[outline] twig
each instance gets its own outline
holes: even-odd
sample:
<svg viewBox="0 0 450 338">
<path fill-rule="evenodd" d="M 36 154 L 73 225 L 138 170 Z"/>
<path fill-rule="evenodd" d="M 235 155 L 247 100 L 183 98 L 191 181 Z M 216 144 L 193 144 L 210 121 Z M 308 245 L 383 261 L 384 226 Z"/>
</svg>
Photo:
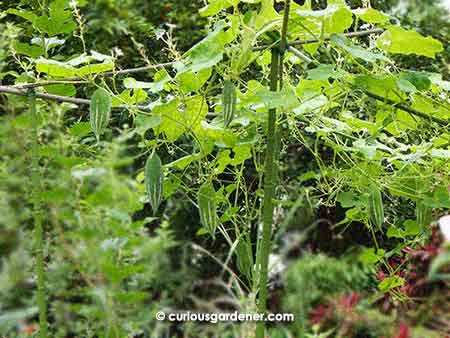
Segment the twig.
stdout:
<svg viewBox="0 0 450 338">
<path fill-rule="evenodd" d="M 430 115 L 407 106 L 400 103 L 395 102 L 395 101 L 378 95 L 373 93 L 362 90 L 363 93 L 372 98 L 386 103 L 411 114 L 425 119 L 431 120 L 439 124 L 439 125 L 446 126 L 450 125 L 450 120 L 443 119 L 436 117 Z"/>
<path fill-rule="evenodd" d="M 380 34 L 384 32 L 384 29 L 378 28 L 377 29 L 373 29 L 354 32 L 346 33 L 342 34 L 343 36 L 351 38 L 352 37 L 356 37 L 369 35 L 374 34 Z M 295 46 L 314 43 L 317 43 L 321 41 L 327 41 L 331 39 L 331 35 L 327 35 L 329 36 L 325 36 L 322 40 L 313 38 L 311 39 L 301 40 L 290 42 L 289 43 L 290 46 Z M 253 48 L 253 51 L 263 50 L 268 48 L 271 46 L 269 45 L 262 45 Z"/>
<path fill-rule="evenodd" d="M 120 75 L 137 73 L 159 68 L 165 68 L 173 66 L 175 62 L 166 62 L 168 63 L 163 63 L 133 68 L 120 70 L 111 71 L 98 74 L 95 76 L 113 76 Z M 72 84 L 81 83 L 85 83 L 89 81 L 85 78 L 81 77 L 74 77 L 70 78 L 62 78 L 58 80 L 51 80 L 33 83 L 29 83 L 19 84 L 14 87 L 21 88 L 34 88 L 47 86 L 57 84 L 61 84 L 74 83 Z"/>
<path fill-rule="evenodd" d="M 75 80 L 65 79 L 63 80 L 51 80 L 33 83 L 20 83 L 13 86 L 15 88 L 24 89 L 28 89 L 40 87 L 62 84 L 83 84 L 88 82 L 89 81 L 81 80 Z"/>
<path fill-rule="evenodd" d="M 303 60 L 308 64 L 313 62 L 313 60 L 301 52 L 297 49 L 289 45 L 288 50 L 289 51 L 293 54 L 299 58 Z"/>
<path fill-rule="evenodd" d="M 71 103 L 79 105 L 90 105 L 91 100 L 87 99 L 79 98 L 48 94 L 40 93 L 36 93 L 35 96 L 42 99 L 46 100 L 64 102 Z M 19 89 L 9 86 L 0 86 L 0 93 L 4 93 L 16 95 L 21 96 L 27 96 L 28 94 L 26 90 Z M 148 106 L 134 105 L 122 105 L 120 106 L 113 107 L 113 109 L 137 109 L 144 112 L 149 112 L 152 110 Z"/>
</svg>

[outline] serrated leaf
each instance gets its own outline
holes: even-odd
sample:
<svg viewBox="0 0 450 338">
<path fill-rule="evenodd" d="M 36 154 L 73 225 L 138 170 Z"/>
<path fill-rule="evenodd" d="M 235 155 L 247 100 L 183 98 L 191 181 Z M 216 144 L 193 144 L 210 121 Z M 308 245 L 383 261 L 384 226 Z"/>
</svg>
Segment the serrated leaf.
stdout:
<svg viewBox="0 0 450 338">
<path fill-rule="evenodd" d="M 153 153 L 146 161 L 145 170 L 145 183 L 147 196 L 150 203 L 152 207 L 153 212 L 156 213 L 160 205 L 162 200 L 163 182 L 163 176 L 161 160 L 157 154 Z"/>
<path fill-rule="evenodd" d="M 434 58 L 436 54 L 443 51 L 443 46 L 441 42 L 431 37 L 425 37 L 415 31 L 408 30 L 395 26 L 388 26 L 386 31 L 377 39 L 377 45 L 379 48 L 395 54 L 414 54 Z"/>
<path fill-rule="evenodd" d="M 218 221 L 216 201 L 215 192 L 214 188 L 212 184 L 207 182 L 202 185 L 199 189 L 197 199 L 200 215 L 201 223 L 209 232 L 214 239 L 215 235 L 216 229 L 218 225 Z"/>
<path fill-rule="evenodd" d="M 90 123 L 92 130 L 96 136 L 98 141 L 109 123 L 110 116 L 111 110 L 111 97 L 107 91 L 102 88 L 98 88 L 93 94 L 91 98 L 90 109 Z"/>
</svg>

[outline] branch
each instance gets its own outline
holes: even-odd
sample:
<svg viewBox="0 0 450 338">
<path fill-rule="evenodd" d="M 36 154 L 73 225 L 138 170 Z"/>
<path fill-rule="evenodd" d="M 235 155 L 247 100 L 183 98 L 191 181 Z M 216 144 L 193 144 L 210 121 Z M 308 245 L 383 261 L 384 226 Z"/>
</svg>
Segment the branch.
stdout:
<svg viewBox="0 0 450 338">
<path fill-rule="evenodd" d="M 70 84 L 68 83 L 77 84 L 89 82 L 85 78 L 81 77 L 73 77 L 71 78 L 65 78 L 58 80 L 51 80 L 32 83 L 19 84 L 14 87 L 26 89 L 41 87 L 53 85 L 58 84 Z M 137 73 L 159 68 L 165 68 L 173 66 L 175 62 L 166 62 L 168 63 L 163 63 L 145 66 L 121 70 L 111 71 L 98 74 L 98 76 L 113 76 L 120 75 Z"/>
<path fill-rule="evenodd" d="M 86 99 L 64 96 L 49 94 L 40 93 L 36 93 L 35 96 L 42 99 L 47 100 L 54 101 L 71 103 L 79 105 L 90 105 L 91 101 Z M 10 86 L 0 86 L 0 93 L 4 93 L 21 96 L 27 96 L 28 92 L 22 89 L 18 89 Z M 144 112 L 149 112 L 152 110 L 147 106 L 143 106 L 139 105 L 135 106 L 131 105 L 123 105 L 119 106 L 113 107 L 113 109 L 137 109 Z"/>
<path fill-rule="evenodd" d="M 390 99 L 386 98 L 383 97 L 373 93 L 365 91 L 363 91 L 363 93 L 372 98 L 386 103 L 411 114 L 425 119 L 431 120 L 437 123 L 442 126 L 447 126 L 450 124 L 450 120 L 447 120 L 432 116 L 423 112 L 419 111 Z"/>
<path fill-rule="evenodd" d="M 343 36 L 351 38 L 352 37 L 356 37 L 365 36 L 373 34 L 380 34 L 384 32 L 384 29 L 376 28 L 378 29 L 373 29 L 353 32 L 347 33 L 342 34 Z M 297 41 L 289 42 L 288 45 L 293 46 L 303 45 L 306 44 L 317 43 L 323 41 L 327 41 L 331 39 L 331 35 L 327 35 L 329 36 L 325 36 L 322 40 L 320 39 L 312 38 L 314 39 L 299 40 Z M 262 46 L 255 47 L 254 46 L 253 51 L 257 51 L 266 49 L 271 47 L 271 45 L 260 45 Z"/>
<path fill-rule="evenodd" d="M 304 61 L 308 64 L 313 62 L 313 60 L 306 55 L 301 52 L 297 49 L 291 46 L 289 46 L 287 50 L 294 54 L 296 56 Z"/>
</svg>

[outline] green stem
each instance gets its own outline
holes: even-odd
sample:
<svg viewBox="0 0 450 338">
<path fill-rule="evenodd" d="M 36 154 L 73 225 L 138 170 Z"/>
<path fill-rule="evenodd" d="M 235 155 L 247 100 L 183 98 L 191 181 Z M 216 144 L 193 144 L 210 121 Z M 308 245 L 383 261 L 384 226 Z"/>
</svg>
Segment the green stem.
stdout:
<svg viewBox="0 0 450 338">
<path fill-rule="evenodd" d="M 39 338 L 47 338 L 48 329 L 47 314 L 46 281 L 44 262 L 44 237 L 41 210 L 42 207 L 40 202 L 39 193 L 40 178 L 39 171 L 38 137 L 38 121 L 36 105 L 36 98 L 33 92 L 29 97 L 30 111 L 33 122 L 33 138 L 31 148 L 31 178 L 32 188 L 33 214 L 35 233 L 35 254 L 36 264 L 35 266 L 37 278 L 37 302 L 39 313 Z"/>
<path fill-rule="evenodd" d="M 264 181 L 263 225 L 261 244 L 258 251 L 259 275 L 258 313 L 266 313 L 268 293 L 267 285 L 268 279 L 268 264 L 271 247 L 272 228 L 274 207 L 273 203 L 276 181 L 276 164 L 278 157 L 276 153 L 279 135 L 278 136 L 276 121 L 277 118 L 276 109 L 270 109 L 268 114 L 267 133 L 267 145 L 265 162 Z M 270 78 L 270 91 L 277 91 L 282 87 L 283 61 L 283 56 L 288 46 L 287 37 L 288 24 L 290 7 L 290 0 L 286 0 L 281 35 L 281 40 L 279 46 L 272 49 L 271 71 Z M 258 322 L 256 329 L 256 338 L 264 338 L 265 334 L 265 327 L 264 322 Z"/>
<path fill-rule="evenodd" d="M 263 216 L 263 228 L 261 244 L 258 252 L 260 268 L 258 311 L 260 313 L 265 313 L 267 300 L 268 261 L 271 245 L 271 239 L 273 216 L 274 179 L 275 160 L 276 132 L 276 109 L 270 109 L 268 114 L 267 135 L 267 144 L 265 164 L 265 170 Z M 279 51 L 276 49 L 272 49 L 271 80 L 270 86 L 272 91 L 278 90 L 279 68 Z M 256 338 L 264 338 L 264 331 L 265 327 L 263 322 L 258 322 L 256 332 Z"/>
</svg>

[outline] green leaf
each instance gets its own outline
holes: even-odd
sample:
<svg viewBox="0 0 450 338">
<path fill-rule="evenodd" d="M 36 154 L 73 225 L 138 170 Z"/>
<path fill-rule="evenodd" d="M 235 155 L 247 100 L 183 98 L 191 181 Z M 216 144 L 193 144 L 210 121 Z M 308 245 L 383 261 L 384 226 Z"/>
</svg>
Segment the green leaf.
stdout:
<svg viewBox="0 0 450 338">
<path fill-rule="evenodd" d="M 125 90 L 117 96 L 112 97 L 112 107 L 115 107 L 126 104 L 131 105 L 131 106 L 136 105 L 146 100 L 148 96 L 148 94 L 142 89 L 129 89 Z"/>
<path fill-rule="evenodd" d="M 163 182 L 163 176 L 161 160 L 157 154 L 153 153 L 146 161 L 145 170 L 145 183 L 147 196 L 153 210 L 153 213 L 156 213 L 159 207 L 162 200 Z"/>
<path fill-rule="evenodd" d="M 304 25 L 310 28 L 313 33 L 319 36 L 322 32 L 325 34 L 342 33 L 352 25 L 353 21 L 352 13 L 343 2 L 337 2 L 333 3 L 329 2 L 328 8 L 321 10 L 305 10 L 305 9 L 294 11 L 297 14 L 296 19 L 305 21 Z"/>
<path fill-rule="evenodd" d="M 362 59 L 368 62 L 375 62 L 380 60 L 384 61 L 388 61 L 390 60 L 381 54 L 374 53 L 360 46 L 353 44 L 351 40 L 342 35 L 333 34 L 331 37 L 331 42 L 335 45 L 341 48 L 348 53 L 354 57 Z"/>
<path fill-rule="evenodd" d="M 158 133 L 164 133 L 169 141 L 174 141 L 180 137 L 184 132 L 191 132 L 202 138 L 202 128 L 200 123 L 204 120 L 208 112 L 208 106 L 203 96 L 193 96 L 187 98 L 183 101 L 176 99 L 164 104 L 156 106 L 153 110 L 153 114 L 161 117 L 161 123 L 157 129 Z"/>
<path fill-rule="evenodd" d="M 149 89 L 149 91 L 153 93 L 157 93 L 163 90 L 166 84 L 172 80 L 172 79 L 166 70 L 161 70 L 156 73 L 154 78 L 156 82 L 149 83 L 151 82 L 146 82 L 138 81 L 133 78 L 129 77 L 124 80 L 124 86 L 129 89 Z"/>
<path fill-rule="evenodd" d="M 201 224 L 209 231 L 210 235 L 214 238 L 216 229 L 218 225 L 218 218 L 216 208 L 216 200 L 215 191 L 212 183 L 205 183 L 199 188 L 197 200 L 200 214 Z"/>
<path fill-rule="evenodd" d="M 403 230 L 399 228 L 394 226 L 390 226 L 386 234 L 388 238 L 402 238 L 402 239 L 406 237 L 404 232 Z"/>
<path fill-rule="evenodd" d="M 428 207 L 433 208 L 450 208 L 450 194 L 447 186 L 442 185 L 436 188 L 433 193 L 432 196 L 425 196 L 423 199 L 423 204 Z"/>
<path fill-rule="evenodd" d="M 111 111 L 111 98 L 109 94 L 105 89 L 99 87 L 93 94 L 91 98 L 90 111 L 90 123 L 92 130 L 96 136 L 98 140 L 108 125 Z"/>
<path fill-rule="evenodd" d="M 287 88 L 283 88 L 283 90 L 275 92 L 267 89 L 263 89 L 256 92 L 254 95 L 247 98 L 241 103 L 244 105 L 252 105 L 255 110 L 259 107 L 262 107 L 266 109 L 282 108 L 287 109 L 293 108 L 299 105 L 299 102 L 295 93 L 293 90 Z"/>
<path fill-rule="evenodd" d="M 83 54 L 65 62 L 41 58 L 36 61 L 36 69 L 38 72 L 45 73 L 52 77 L 71 77 L 91 75 L 113 70 L 114 68 L 114 64 L 111 57 L 93 51 L 90 55 Z M 79 68 L 76 67 L 86 63 L 90 63 Z M 99 61 L 102 63 L 91 63 L 94 61 Z"/>
<path fill-rule="evenodd" d="M 404 223 L 405 233 L 406 235 L 411 236 L 415 236 L 419 234 L 421 230 L 421 228 L 419 224 L 414 220 L 406 220 Z"/>
<path fill-rule="evenodd" d="M 395 101 L 400 101 L 399 95 L 393 92 L 398 88 L 397 84 L 397 80 L 394 76 L 388 75 L 357 75 L 354 79 L 354 84 L 358 87 L 360 87 L 365 90 L 378 95 L 382 97 L 388 98 Z"/>
<path fill-rule="evenodd" d="M 239 2 L 239 0 L 210 0 L 208 5 L 200 9 L 199 14 L 200 12 L 200 15 L 205 17 L 207 16 L 211 16 L 215 15 L 221 11 L 228 8 L 232 6 L 236 6 Z"/>
<path fill-rule="evenodd" d="M 226 25 L 223 21 L 219 21 L 216 25 L 213 31 L 209 33 L 206 37 L 186 52 L 182 61 L 175 64 L 174 66 L 178 73 L 189 72 L 194 72 L 194 73 L 206 68 L 211 68 L 222 60 L 224 51 L 224 46 L 234 39 L 234 35 L 225 31 Z"/>
<path fill-rule="evenodd" d="M 366 265 L 373 265 L 380 261 L 383 257 L 385 253 L 385 250 L 381 249 L 369 248 L 364 248 L 358 257 L 361 262 Z"/>
<path fill-rule="evenodd" d="M 390 16 L 375 9 L 371 7 L 367 7 L 369 8 L 360 8 L 352 10 L 353 14 L 360 19 L 366 22 L 371 23 L 376 23 L 380 24 L 385 23 L 390 19 Z"/>
<path fill-rule="evenodd" d="M 327 105 L 329 101 L 327 97 L 324 95 L 319 95 L 308 98 L 307 98 L 301 102 L 301 104 L 294 109 L 294 113 L 297 115 L 302 115 L 320 110 L 321 109 Z"/>
<path fill-rule="evenodd" d="M 431 86 L 431 81 L 426 73 L 409 71 L 411 72 L 405 72 L 399 75 L 401 80 L 405 80 L 412 84 L 418 91 L 423 91 L 428 90 Z"/>
<path fill-rule="evenodd" d="M 403 286 L 405 282 L 405 279 L 399 276 L 396 275 L 385 278 L 382 282 L 379 283 L 378 287 L 382 292 L 386 292 L 392 289 Z"/>
<path fill-rule="evenodd" d="M 308 70 L 307 75 L 308 73 L 308 79 L 311 80 L 327 80 L 331 78 L 334 79 L 340 79 L 344 77 L 346 73 L 346 72 L 340 69 L 335 69 L 334 65 L 330 64 L 320 64 L 320 65 L 313 69 Z"/>
<path fill-rule="evenodd" d="M 343 208 L 350 208 L 357 205 L 358 203 L 358 198 L 353 192 L 349 191 L 342 191 L 344 192 L 339 192 L 338 197 L 337 195 L 336 201 L 340 203 Z"/>
<path fill-rule="evenodd" d="M 36 45 L 30 45 L 26 43 L 16 42 L 14 44 L 14 50 L 19 54 L 28 56 L 34 58 L 44 55 L 44 49 L 42 46 Z"/>
<path fill-rule="evenodd" d="M 32 23 L 37 17 L 38 16 L 31 11 L 24 10 L 20 10 L 13 8 L 9 8 L 6 12 L 6 13 L 15 15 L 23 18 Z"/>
<path fill-rule="evenodd" d="M 49 12 L 49 16 L 42 16 L 34 18 L 33 23 L 37 29 L 48 34 L 50 36 L 54 36 L 60 34 L 66 33 L 70 33 L 75 30 L 76 24 L 72 17 L 72 13 L 70 9 L 68 0 L 54 0 L 50 6 Z"/>
<path fill-rule="evenodd" d="M 212 72 L 212 68 L 207 68 L 201 70 L 197 72 L 184 72 L 177 74 L 175 79 L 177 82 L 181 90 L 185 93 L 191 92 L 195 92 L 201 89 L 202 87 L 210 77 Z"/>
<path fill-rule="evenodd" d="M 75 96 L 76 92 L 76 88 L 74 85 L 70 84 L 53 84 L 55 85 L 50 85 L 45 87 L 47 92 L 51 94 L 65 96 Z"/>
<path fill-rule="evenodd" d="M 414 54 L 434 58 L 436 54 L 443 51 L 443 46 L 441 42 L 431 37 L 425 37 L 414 31 L 406 30 L 400 27 L 394 26 L 388 26 L 386 31 L 377 39 L 377 45 L 379 48 L 395 54 Z"/>
</svg>

